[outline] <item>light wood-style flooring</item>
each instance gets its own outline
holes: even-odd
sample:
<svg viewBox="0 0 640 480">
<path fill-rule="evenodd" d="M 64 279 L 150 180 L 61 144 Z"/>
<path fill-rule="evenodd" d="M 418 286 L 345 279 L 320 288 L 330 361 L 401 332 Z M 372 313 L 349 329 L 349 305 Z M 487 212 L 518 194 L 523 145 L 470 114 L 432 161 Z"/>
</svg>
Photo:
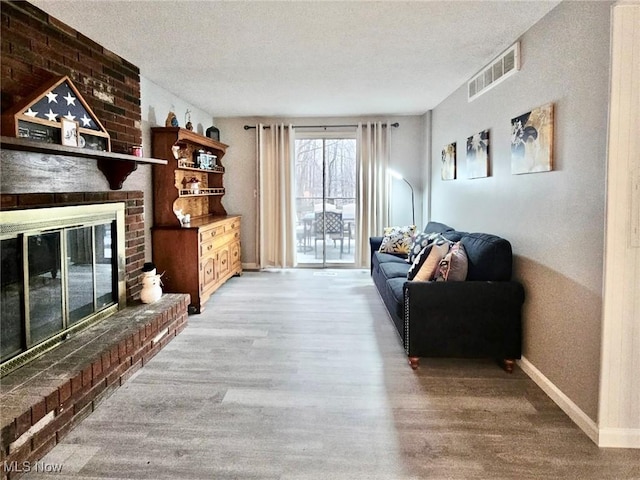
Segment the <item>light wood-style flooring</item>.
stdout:
<svg viewBox="0 0 640 480">
<path fill-rule="evenodd" d="M 423 359 L 417 372 L 410 369 L 399 339 L 366 270 L 300 270 L 249 272 L 229 281 L 211 297 L 203 314 L 190 316 L 189 326 L 149 363 L 102 404 L 42 460 L 45 465 L 63 465 L 62 474 L 30 473 L 26 479 L 155 479 L 217 480 L 238 479 L 300 480 L 321 479 L 352 480 L 474 479 L 513 480 L 542 479 L 640 479 L 640 450 L 599 449 L 519 368 L 509 375 L 491 360 Z"/>
</svg>

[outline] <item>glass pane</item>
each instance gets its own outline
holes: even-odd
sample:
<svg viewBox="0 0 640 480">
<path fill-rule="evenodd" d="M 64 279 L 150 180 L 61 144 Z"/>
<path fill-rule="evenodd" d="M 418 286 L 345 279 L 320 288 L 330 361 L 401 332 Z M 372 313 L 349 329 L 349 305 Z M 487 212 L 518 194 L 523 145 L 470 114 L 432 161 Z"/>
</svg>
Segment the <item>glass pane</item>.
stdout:
<svg viewBox="0 0 640 480">
<path fill-rule="evenodd" d="M 62 307 L 62 289 L 60 277 L 61 262 L 60 251 L 60 231 L 28 237 L 29 302 L 31 343 L 33 344 L 43 340 L 62 330 L 63 326 Z"/>
<path fill-rule="evenodd" d="M 327 207 L 327 220 L 332 220 L 330 215 L 335 215 L 336 219 L 326 226 L 327 239 L 325 253 L 326 263 L 353 263 L 354 257 L 352 246 L 355 236 L 355 203 L 356 181 L 356 139 L 325 139 L 325 161 L 326 165 L 325 196 Z M 337 214 L 330 214 L 329 210 L 334 210 Z"/>
<path fill-rule="evenodd" d="M 69 323 L 73 324 L 91 314 L 94 310 L 93 268 L 92 241 L 92 227 L 84 227 L 68 230 L 67 233 L 67 255 L 69 319 Z"/>
<path fill-rule="evenodd" d="M 296 139 L 295 146 L 296 151 L 295 164 L 296 223 L 297 259 L 298 263 L 337 264 L 352 264 L 354 260 L 355 236 L 356 154 L 356 140 L 351 138 L 311 138 L 309 139 Z"/>
<path fill-rule="evenodd" d="M 115 243 L 113 236 L 115 230 L 111 224 L 103 224 L 95 227 L 95 253 L 96 257 L 95 261 L 96 267 L 96 287 L 97 309 L 99 310 L 104 307 L 115 303 L 117 298 L 115 287 L 117 284 L 117 269 L 115 265 L 116 257 L 113 247 Z"/>
<path fill-rule="evenodd" d="M 323 198 L 323 141 L 319 139 L 295 139 L 295 186 L 296 208 L 296 239 L 297 245 L 296 252 L 298 263 L 322 263 L 323 253 L 322 254 L 323 242 L 316 242 L 315 223 L 315 214 L 322 210 Z"/>
<path fill-rule="evenodd" d="M 23 313 L 21 299 L 23 294 L 22 273 L 22 242 L 16 238 L 1 240 L 0 250 L 1 258 L 1 309 L 0 313 L 1 317 L 0 354 L 1 360 L 4 361 L 23 351 Z"/>
</svg>

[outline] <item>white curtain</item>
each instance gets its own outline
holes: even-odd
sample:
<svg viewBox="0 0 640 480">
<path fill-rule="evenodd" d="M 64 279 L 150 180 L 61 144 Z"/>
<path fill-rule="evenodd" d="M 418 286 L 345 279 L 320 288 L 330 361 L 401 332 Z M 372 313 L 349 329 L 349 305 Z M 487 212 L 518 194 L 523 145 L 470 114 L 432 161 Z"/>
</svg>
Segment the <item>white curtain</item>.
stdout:
<svg viewBox="0 0 640 480">
<path fill-rule="evenodd" d="M 369 237 L 382 235 L 384 227 L 388 226 L 388 183 L 387 170 L 389 159 L 389 128 L 384 128 L 381 122 L 374 123 L 358 124 L 357 133 L 358 163 L 357 169 L 356 216 L 358 220 L 358 227 L 356 231 L 356 254 L 355 263 L 356 267 L 365 268 L 369 266 L 370 260 L 370 254 Z"/>
<path fill-rule="evenodd" d="M 258 209 L 259 213 L 258 230 L 258 256 L 260 268 L 285 268 L 295 266 L 295 215 L 294 186 L 294 131 L 292 125 L 277 124 L 271 125 L 267 129 L 261 123 L 257 127 L 258 176 Z"/>
</svg>

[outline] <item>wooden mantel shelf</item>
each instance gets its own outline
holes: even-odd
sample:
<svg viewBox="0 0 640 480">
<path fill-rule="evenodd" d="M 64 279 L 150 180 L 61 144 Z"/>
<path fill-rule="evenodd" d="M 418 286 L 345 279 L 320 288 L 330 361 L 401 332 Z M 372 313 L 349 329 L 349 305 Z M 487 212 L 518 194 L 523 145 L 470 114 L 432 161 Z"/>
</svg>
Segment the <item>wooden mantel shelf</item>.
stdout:
<svg viewBox="0 0 640 480">
<path fill-rule="evenodd" d="M 121 189 L 124 181 L 130 173 L 136 170 L 138 163 L 167 165 L 167 160 L 145 157 L 138 157 L 132 155 L 87 149 L 33 141 L 14 137 L 0 136 L 0 148 L 3 149 L 38 153 L 52 155 L 60 155 L 91 159 L 97 160 L 99 169 L 103 172 L 109 183 L 112 190 L 117 190 Z"/>
</svg>

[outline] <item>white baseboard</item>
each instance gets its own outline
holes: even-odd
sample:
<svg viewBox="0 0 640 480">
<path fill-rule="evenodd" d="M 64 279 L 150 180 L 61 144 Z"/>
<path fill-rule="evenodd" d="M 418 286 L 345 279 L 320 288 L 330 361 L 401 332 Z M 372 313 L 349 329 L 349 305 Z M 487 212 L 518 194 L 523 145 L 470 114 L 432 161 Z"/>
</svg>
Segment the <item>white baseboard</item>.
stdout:
<svg viewBox="0 0 640 480">
<path fill-rule="evenodd" d="M 529 361 L 524 357 L 517 361 L 522 370 L 557 404 L 586 435 L 597 445 L 599 445 L 599 430 L 597 424 L 587 415 L 567 396 L 557 387 Z"/>
<path fill-rule="evenodd" d="M 610 428 L 602 428 L 599 432 L 599 447 L 622 448 L 629 448 L 640 449 L 640 429 Z"/>
<path fill-rule="evenodd" d="M 259 271 L 260 269 L 257 263 L 242 263 L 242 266 L 243 270 L 250 271 Z"/>
<path fill-rule="evenodd" d="M 571 419 L 594 443 L 600 447 L 607 448 L 632 448 L 636 449 L 640 448 L 640 429 L 632 428 L 599 428 L 597 424 L 588 416 L 568 397 L 545 376 L 530 362 L 523 356 L 518 362 L 519 366 Z"/>
</svg>

